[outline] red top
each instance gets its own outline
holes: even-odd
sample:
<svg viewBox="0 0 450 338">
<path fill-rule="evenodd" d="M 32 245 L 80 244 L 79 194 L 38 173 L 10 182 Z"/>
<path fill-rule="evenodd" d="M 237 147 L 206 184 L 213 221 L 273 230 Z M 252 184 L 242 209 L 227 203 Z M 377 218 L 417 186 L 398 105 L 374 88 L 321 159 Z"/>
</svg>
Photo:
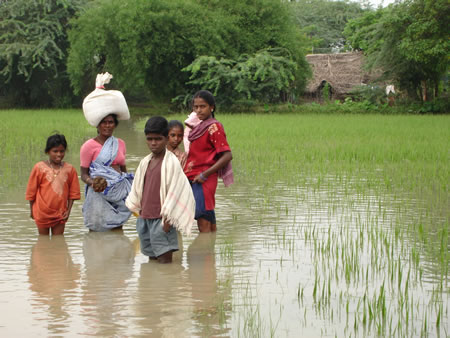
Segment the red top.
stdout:
<svg viewBox="0 0 450 338">
<path fill-rule="evenodd" d="M 89 168 L 91 163 L 96 159 L 102 149 L 103 145 L 98 142 L 94 139 L 90 139 L 85 142 L 82 146 L 80 150 L 80 166 L 85 168 Z M 122 139 L 118 138 L 119 146 L 117 155 L 115 159 L 110 165 L 125 165 L 126 148 L 125 143 Z"/>
<path fill-rule="evenodd" d="M 201 136 L 193 141 L 190 145 L 189 151 L 184 171 L 189 180 L 193 180 L 196 176 L 209 168 L 216 163 L 218 154 L 227 151 L 231 151 L 230 147 L 227 141 L 225 132 L 221 123 L 215 123 L 210 125 L 207 131 Z"/>
</svg>

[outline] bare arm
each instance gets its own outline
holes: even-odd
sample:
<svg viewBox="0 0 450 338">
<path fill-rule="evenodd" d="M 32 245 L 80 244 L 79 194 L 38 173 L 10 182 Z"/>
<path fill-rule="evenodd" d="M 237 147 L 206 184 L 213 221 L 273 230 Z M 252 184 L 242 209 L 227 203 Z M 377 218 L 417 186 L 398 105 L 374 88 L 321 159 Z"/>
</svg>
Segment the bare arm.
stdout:
<svg viewBox="0 0 450 338">
<path fill-rule="evenodd" d="M 90 178 L 89 173 L 89 168 L 81 167 L 80 168 L 81 176 L 81 180 L 89 186 L 92 186 L 93 182 L 92 178 Z"/>
<path fill-rule="evenodd" d="M 66 211 L 63 215 L 63 219 L 65 220 L 69 220 L 68 219 L 70 215 L 71 211 L 74 201 L 74 200 L 69 199 L 68 202 L 68 207 Z"/>
<path fill-rule="evenodd" d="M 227 165 L 232 159 L 232 155 L 231 151 L 222 152 L 220 157 L 215 164 L 206 170 L 202 173 L 202 176 L 207 178 L 207 177 L 215 173 Z M 199 174 L 194 178 L 193 182 L 203 183 L 205 180 L 201 179 Z"/>
<path fill-rule="evenodd" d="M 30 207 L 30 218 L 34 219 L 33 210 L 33 205 L 35 201 L 29 201 Z"/>
</svg>

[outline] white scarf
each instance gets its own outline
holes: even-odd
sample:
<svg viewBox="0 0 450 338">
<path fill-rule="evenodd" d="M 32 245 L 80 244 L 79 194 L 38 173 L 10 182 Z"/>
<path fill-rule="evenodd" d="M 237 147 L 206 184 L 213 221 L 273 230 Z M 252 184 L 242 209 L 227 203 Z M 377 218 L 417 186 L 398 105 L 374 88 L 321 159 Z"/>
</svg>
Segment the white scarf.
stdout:
<svg viewBox="0 0 450 338">
<path fill-rule="evenodd" d="M 190 235 L 194 223 L 195 207 L 195 201 L 191 187 L 187 178 L 182 169 L 178 159 L 172 152 L 166 150 L 161 167 L 161 179 L 160 194 L 161 208 L 162 224 L 167 221 L 178 230 Z M 137 214 L 140 213 L 145 175 L 149 164 L 154 154 L 152 153 L 142 159 L 136 171 L 131 190 L 125 202 L 129 210 Z"/>
</svg>

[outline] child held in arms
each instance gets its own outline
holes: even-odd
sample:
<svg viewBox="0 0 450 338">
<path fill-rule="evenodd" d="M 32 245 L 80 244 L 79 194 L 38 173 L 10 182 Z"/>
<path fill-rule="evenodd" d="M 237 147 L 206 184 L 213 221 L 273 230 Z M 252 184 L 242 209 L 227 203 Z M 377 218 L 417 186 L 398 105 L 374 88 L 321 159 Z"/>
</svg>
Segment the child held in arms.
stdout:
<svg viewBox="0 0 450 338">
<path fill-rule="evenodd" d="M 172 253 L 178 250 L 177 230 L 189 234 L 194 223 L 195 207 L 195 200 L 188 180 L 183 171 L 179 161 L 174 154 L 166 149 L 168 141 L 168 122 L 164 117 L 154 116 L 147 121 L 144 131 L 146 137 L 146 141 L 151 153 L 142 160 L 137 168 L 131 191 L 126 200 L 126 206 L 133 212 L 139 215 L 136 226 L 140 241 L 141 250 L 144 255 L 148 256 L 150 260 L 156 260 L 160 263 L 172 263 Z"/>
</svg>

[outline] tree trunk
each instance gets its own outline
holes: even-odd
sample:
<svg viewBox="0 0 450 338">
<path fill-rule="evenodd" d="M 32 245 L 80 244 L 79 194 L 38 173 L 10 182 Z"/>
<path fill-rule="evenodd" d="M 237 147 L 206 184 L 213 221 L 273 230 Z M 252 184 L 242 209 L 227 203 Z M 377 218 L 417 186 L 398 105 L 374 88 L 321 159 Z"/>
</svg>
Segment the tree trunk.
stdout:
<svg viewBox="0 0 450 338">
<path fill-rule="evenodd" d="M 422 81 L 422 98 L 423 102 L 427 102 L 428 101 L 427 88 L 427 83 L 426 81 Z"/>
</svg>

